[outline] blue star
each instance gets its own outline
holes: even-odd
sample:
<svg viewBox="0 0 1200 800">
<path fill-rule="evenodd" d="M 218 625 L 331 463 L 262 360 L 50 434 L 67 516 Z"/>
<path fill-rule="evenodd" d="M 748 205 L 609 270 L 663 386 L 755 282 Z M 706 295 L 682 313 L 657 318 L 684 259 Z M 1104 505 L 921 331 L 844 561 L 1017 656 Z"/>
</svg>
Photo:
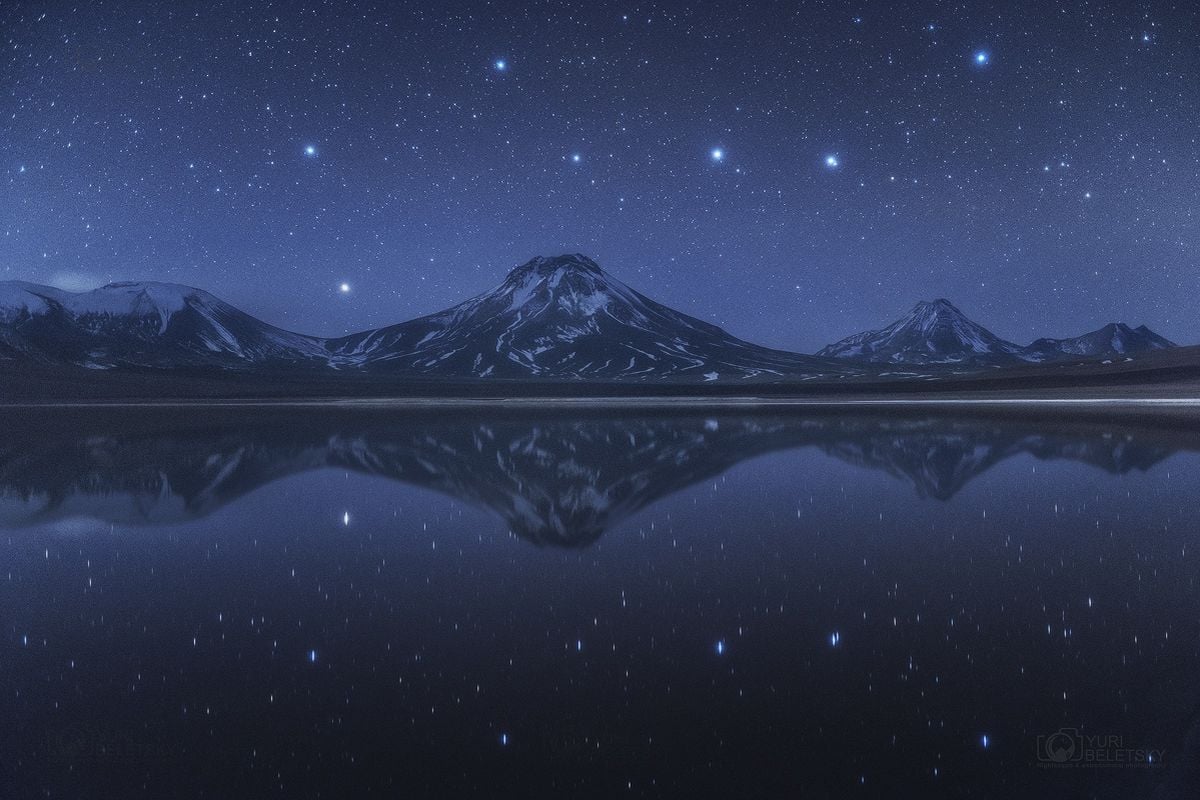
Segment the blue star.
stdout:
<svg viewBox="0 0 1200 800">
<path fill-rule="evenodd" d="M 494 67 L 497 71 L 504 72 L 507 68 L 507 62 L 503 59 L 497 59 L 494 63 Z"/>
<path fill-rule="evenodd" d="M 989 64 L 990 60 L 990 54 L 984 50 L 980 50 L 975 53 L 973 59 L 977 66 L 985 66 Z"/>
<path fill-rule="evenodd" d="M 304 148 L 304 152 L 305 156 L 312 158 L 317 155 L 317 148 L 313 145 L 306 145 Z"/>
<path fill-rule="evenodd" d="M 573 154 L 571 157 L 572 162 L 575 163 L 580 163 L 581 161 L 581 155 L 579 154 Z"/>
<path fill-rule="evenodd" d="M 712 160 L 716 162 L 720 162 L 724 160 L 725 154 L 722 148 L 714 148 L 710 154 Z"/>
<path fill-rule="evenodd" d="M 837 169 L 840 165 L 840 160 L 836 154 L 829 154 L 824 159 L 825 166 L 830 169 Z"/>
</svg>

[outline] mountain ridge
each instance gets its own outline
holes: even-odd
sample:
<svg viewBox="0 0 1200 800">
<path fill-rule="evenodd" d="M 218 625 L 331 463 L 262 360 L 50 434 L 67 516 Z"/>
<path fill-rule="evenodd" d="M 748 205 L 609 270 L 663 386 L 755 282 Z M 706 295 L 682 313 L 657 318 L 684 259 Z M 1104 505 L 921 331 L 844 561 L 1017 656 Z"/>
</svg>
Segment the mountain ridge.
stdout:
<svg viewBox="0 0 1200 800">
<path fill-rule="evenodd" d="M 1113 322 L 1095 331 L 1065 339 L 1042 338 L 1025 347 L 1003 339 L 972 320 L 946 298 L 918 302 L 909 313 L 884 328 L 854 334 L 809 355 L 768 348 L 737 338 L 720 327 L 658 303 L 611 276 L 586 255 L 571 254 L 533 259 L 512 269 L 497 287 L 444 310 L 396 324 L 337 337 L 311 336 L 274 327 L 199 288 L 163 282 L 116 282 L 82 293 L 20 281 L 0 281 L 0 360 L 80 366 L 95 370 L 199 368 L 225 371 L 290 370 L 322 375 L 356 374 L 404 379 L 695 383 L 788 383 L 886 376 L 893 367 L 960 370 L 1110 357 L 1128 360 L 1140 354 L 1177 346 L 1146 327 Z"/>
<path fill-rule="evenodd" d="M 1074 337 L 1059 339 L 1043 337 L 1026 346 L 1002 339 L 968 317 L 947 299 L 941 298 L 931 301 L 920 301 L 904 316 L 884 328 L 862 331 L 820 349 L 816 355 L 852 361 L 899 365 L 938 365 L 999 366 L 1067 360 L 1073 357 L 1098 358 L 1106 356 L 1125 357 L 1179 346 L 1142 325 L 1132 329 L 1124 323 L 1109 323 L 1099 329 Z"/>
<path fill-rule="evenodd" d="M 321 340 L 271 326 L 201 289 L 164 282 L 114 282 L 86 292 L 69 292 L 51 287 L 16 281 L 0 283 L 0 342 L 6 351 L 45 363 L 65 362 L 98 370 L 124 366 L 165 367 L 188 366 L 216 366 L 227 369 L 251 366 L 291 365 L 324 361 Z"/>
</svg>

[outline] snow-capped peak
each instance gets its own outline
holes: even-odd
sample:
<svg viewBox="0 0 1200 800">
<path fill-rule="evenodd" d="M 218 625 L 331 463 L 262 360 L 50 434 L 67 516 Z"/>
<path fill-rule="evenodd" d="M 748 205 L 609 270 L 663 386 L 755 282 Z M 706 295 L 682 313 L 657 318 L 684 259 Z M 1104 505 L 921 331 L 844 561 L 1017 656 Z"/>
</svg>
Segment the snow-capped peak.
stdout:
<svg viewBox="0 0 1200 800">
<path fill-rule="evenodd" d="M 819 354 L 826 357 L 852 358 L 889 363 L 951 363 L 975 361 L 992 358 L 1011 358 L 1020 352 L 1020 346 L 1001 339 L 971 320 L 947 299 L 918 302 L 908 314 L 882 330 L 868 331 L 851 336 L 823 349 Z"/>
<path fill-rule="evenodd" d="M 205 295 L 197 289 L 176 284 L 156 282 L 114 282 L 94 290 L 69 295 L 64 303 L 76 316 L 91 315 L 127 316 L 139 318 L 157 317 L 159 321 L 159 332 L 165 332 L 172 316 L 187 307 L 190 299 Z"/>
<path fill-rule="evenodd" d="M 536 300 L 541 305 L 558 307 L 571 314 L 586 318 L 605 308 L 618 298 L 627 304 L 641 306 L 634 293 L 607 275 L 593 260 L 579 254 L 551 257 L 538 257 L 512 270 L 496 292 L 509 298 L 508 311 L 514 311 Z"/>
<path fill-rule="evenodd" d="M 81 293 L 20 282 L 0 282 L 0 343 L 6 353 L 16 352 L 41 361 L 62 361 L 92 368 L 109 368 L 117 366 L 201 366 L 246 367 L 256 364 L 330 364 L 323 340 L 284 331 L 257 320 L 204 291 L 179 284 L 156 282 L 119 282 Z"/>
<path fill-rule="evenodd" d="M 465 376 L 517 378 L 535 376 L 558 379 L 629 380 L 716 380 L 728 377 L 768 379 L 843 370 L 805 356 L 769 350 L 736 339 L 715 326 L 653 302 L 603 271 L 595 261 L 578 254 L 535 258 L 511 271 L 498 287 L 440 313 L 376 331 L 368 331 L 328 342 L 333 356 L 382 369 L 429 374 L 452 373 Z"/>
<path fill-rule="evenodd" d="M 510 271 L 506 282 L 515 281 L 521 283 L 549 279 L 557 283 L 565 276 L 575 274 L 584 274 L 596 277 L 605 277 L 605 273 L 595 261 L 581 254 L 576 253 L 550 257 L 538 256 Z"/>
<path fill-rule="evenodd" d="M 971 325 L 975 325 L 961 311 L 948 300 L 943 298 L 939 298 L 932 301 L 919 301 L 910 312 L 907 318 L 909 324 L 914 325 L 923 330 L 931 330 L 939 324 L 955 324 L 961 322 Z"/>
<path fill-rule="evenodd" d="M 177 284 L 157 282 L 115 282 L 90 291 L 75 292 L 19 281 L 0 282 L 0 318 L 11 320 L 24 311 L 31 315 L 44 314 L 56 307 L 64 309 L 77 318 L 92 315 L 143 317 L 158 317 L 161 330 L 165 330 L 171 316 L 184 309 L 192 298 L 219 303 L 215 298 L 200 290 Z"/>
</svg>

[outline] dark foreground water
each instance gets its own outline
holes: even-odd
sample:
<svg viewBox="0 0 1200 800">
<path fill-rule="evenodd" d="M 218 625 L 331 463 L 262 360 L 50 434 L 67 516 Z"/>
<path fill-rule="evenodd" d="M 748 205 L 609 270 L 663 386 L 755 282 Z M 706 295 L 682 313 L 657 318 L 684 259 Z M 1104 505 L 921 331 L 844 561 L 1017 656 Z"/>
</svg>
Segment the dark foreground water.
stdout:
<svg viewBox="0 0 1200 800">
<path fill-rule="evenodd" d="M 1200 789 L 1200 424 L 1184 420 L 1114 421 L 842 416 L 508 416 L 142 411 L 5 415 L 0 427 L 0 786 L 7 797 L 803 796 L 1195 797 Z"/>
</svg>

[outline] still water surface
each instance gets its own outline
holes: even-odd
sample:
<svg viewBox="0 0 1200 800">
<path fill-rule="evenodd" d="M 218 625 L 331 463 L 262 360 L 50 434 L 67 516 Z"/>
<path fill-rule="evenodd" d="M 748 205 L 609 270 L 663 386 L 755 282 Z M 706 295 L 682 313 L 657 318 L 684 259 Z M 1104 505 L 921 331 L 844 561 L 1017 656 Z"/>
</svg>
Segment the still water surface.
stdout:
<svg viewBox="0 0 1200 800">
<path fill-rule="evenodd" d="M 1200 421 L 817 415 L 458 415 L 195 410 L 7 415 L 0 426 L 0 789 L 12 797 L 697 796 L 1195 797 L 1200 789 Z"/>
</svg>

